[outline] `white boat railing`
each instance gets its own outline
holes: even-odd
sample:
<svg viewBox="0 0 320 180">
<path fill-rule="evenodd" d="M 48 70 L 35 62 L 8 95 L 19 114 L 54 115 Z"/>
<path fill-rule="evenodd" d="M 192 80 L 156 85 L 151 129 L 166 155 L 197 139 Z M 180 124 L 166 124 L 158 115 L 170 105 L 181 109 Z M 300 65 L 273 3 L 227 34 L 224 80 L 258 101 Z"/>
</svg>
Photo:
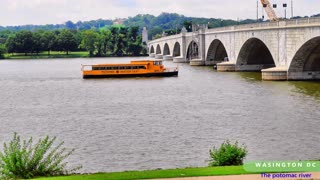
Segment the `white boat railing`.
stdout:
<svg viewBox="0 0 320 180">
<path fill-rule="evenodd" d="M 92 70 L 92 65 L 85 65 L 81 64 L 81 71 L 85 71 Z"/>
<path fill-rule="evenodd" d="M 169 67 L 164 69 L 166 70 L 163 72 L 177 72 L 179 68 L 177 67 Z"/>
</svg>

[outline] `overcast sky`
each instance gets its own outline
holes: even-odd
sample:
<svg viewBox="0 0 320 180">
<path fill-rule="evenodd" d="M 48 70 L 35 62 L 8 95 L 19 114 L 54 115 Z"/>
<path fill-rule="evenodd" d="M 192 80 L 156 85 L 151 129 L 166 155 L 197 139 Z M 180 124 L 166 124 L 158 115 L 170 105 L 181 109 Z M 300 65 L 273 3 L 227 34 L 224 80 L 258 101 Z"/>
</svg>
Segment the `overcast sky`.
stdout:
<svg viewBox="0 0 320 180">
<path fill-rule="evenodd" d="M 167 12 L 178 13 L 186 16 L 231 19 L 245 19 L 247 18 L 256 19 L 256 4 L 257 0 L 170 0 L 0 0 L 0 26 L 34 24 L 60 24 L 70 20 L 75 22 L 79 21 L 93 20 L 101 18 L 106 19 L 124 18 L 130 16 L 134 16 L 138 14 L 147 14 L 158 15 L 162 12 Z M 320 4 L 319 0 L 293 0 L 294 4 L 294 15 L 304 16 L 307 15 L 320 14 Z M 279 6 L 285 2 L 289 4 L 288 15 L 291 16 L 291 0 L 270 0 L 275 3 Z M 279 16 L 283 16 L 284 12 L 282 7 L 278 7 L 277 12 Z M 259 12 L 261 17 L 261 6 Z"/>
</svg>

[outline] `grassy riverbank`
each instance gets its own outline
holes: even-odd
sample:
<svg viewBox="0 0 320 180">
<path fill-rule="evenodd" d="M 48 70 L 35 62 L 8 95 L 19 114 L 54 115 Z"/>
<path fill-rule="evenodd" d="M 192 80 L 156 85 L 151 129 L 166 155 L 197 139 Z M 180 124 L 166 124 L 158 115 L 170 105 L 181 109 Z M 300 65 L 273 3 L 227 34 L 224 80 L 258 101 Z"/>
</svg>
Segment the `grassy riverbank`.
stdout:
<svg viewBox="0 0 320 180">
<path fill-rule="evenodd" d="M 103 173 L 83 175 L 64 176 L 60 177 L 44 178 L 39 178 L 36 180 L 46 180 L 44 179 L 53 180 L 77 180 L 79 179 L 84 180 L 88 179 L 89 180 L 106 180 L 104 179 L 113 180 L 123 180 L 146 179 L 166 178 L 187 177 L 210 176 L 233 175 L 250 174 L 243 169 L 243 166 L 229 166 L 225 167 L 213 167 L 193 168 L 177 169 L 163 170 L 159 170 L 137 171 L 118 172 L 108 173 Z"/>
<path fill-rule="evenodd" d="M 89 54 L 89 52 L 85 51 L 73 52 L 69 52 L 68 56 L 65 52 L 53 51 L 49 53 L 51 54 L 49 56 L 47 52 L 42 52 L 38 54 L 29 54 L 25 55 L 24 53 L 4 54 L 4 59 L 47 59 L 64 58 L 86 58 L 90 57 Z M 109 55 L 105 57 L 113 57 L 115 56 Z M 145 56 L 148 57 L 147 55 L 140 55 L 141 57 Z M 126 57 L 130 57 L 128 56 L 123 56 Z"/>
<path fill-rule="evenodd" d="M 49 56 L 47 52 L 42 52 L 37 55 L 38 54 L 28 54 L 26 55 L 23 53 L 5 54 L 5 58 L 8 59 L 41 59 L 58 58 L 78 58 L 89 57 L 89 53 L 87 51 L 75 52 L 69 52 L 68 56 L 65 52 L 52 51 Z"/>
</svg>

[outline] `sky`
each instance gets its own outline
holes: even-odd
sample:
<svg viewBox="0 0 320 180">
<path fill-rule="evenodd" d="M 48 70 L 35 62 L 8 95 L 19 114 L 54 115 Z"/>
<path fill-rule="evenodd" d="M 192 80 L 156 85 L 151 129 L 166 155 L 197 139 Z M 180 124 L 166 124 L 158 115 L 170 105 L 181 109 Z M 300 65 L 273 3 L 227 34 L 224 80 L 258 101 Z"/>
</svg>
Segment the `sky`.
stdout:
<svg viewBox="0 0 320 180">
<path fill-rule="evenodd" d="M 133 17 L 138 14 L 147 14 L 158 15 L 164 12 L 177 13 L 185 16 L 230 19 L 236 20 L 239 19 L 256 19 L 256 12 L 257 0 L 170 0 L 0 0 L 0 26 L 22 25 L 29 24 L 35 24 L 39 25 L 46 24 L 62 24 L 69 20 L 74 22 L 100 19 L 109 19 Z M 320 4 L 319 0 L 293 0 L 295 16 L 308 16 L 320 13 Z M 284 10 L 281 5 L 283 3 L 288 3 L 287 13 L 289 18 L 291 15 L 291 0 L 271 0 L 272 3 L 278 4 L 277 12 L 278 16 L 284 16 Z M 259 17 L 262 9 L 259 3 Z"/>
</svg>

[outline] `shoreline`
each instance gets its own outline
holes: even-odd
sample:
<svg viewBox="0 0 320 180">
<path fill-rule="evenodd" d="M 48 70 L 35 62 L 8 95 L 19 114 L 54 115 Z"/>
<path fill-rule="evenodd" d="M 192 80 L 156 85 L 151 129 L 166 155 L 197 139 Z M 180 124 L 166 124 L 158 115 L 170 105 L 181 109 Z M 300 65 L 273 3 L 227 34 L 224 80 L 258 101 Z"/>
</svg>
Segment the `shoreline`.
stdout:
<svg viewBox="0 0 320 180">
<path fill-rule="evenodd" d="M 117 56 L 110 55 L 102 56 L 89 56 L 89 52 L 85 51 L 83 51 L 69 52 L 68 56 L 65 52 L 53 51 L 52 51 L 49 56 L 47 52 L 42 52 L 37 55 L 38 54 L 28 54 L 26 55 L 23 53 L 7 54 L 4 55 L 4 58 L 0 59 L 1 60 L 21 60 L 40 59 L 50 59 L 77 58 L 98 58 L 117 57 L 148 57 L 148 55 L 130 56 L 131 55 Z"/>
</svg>

